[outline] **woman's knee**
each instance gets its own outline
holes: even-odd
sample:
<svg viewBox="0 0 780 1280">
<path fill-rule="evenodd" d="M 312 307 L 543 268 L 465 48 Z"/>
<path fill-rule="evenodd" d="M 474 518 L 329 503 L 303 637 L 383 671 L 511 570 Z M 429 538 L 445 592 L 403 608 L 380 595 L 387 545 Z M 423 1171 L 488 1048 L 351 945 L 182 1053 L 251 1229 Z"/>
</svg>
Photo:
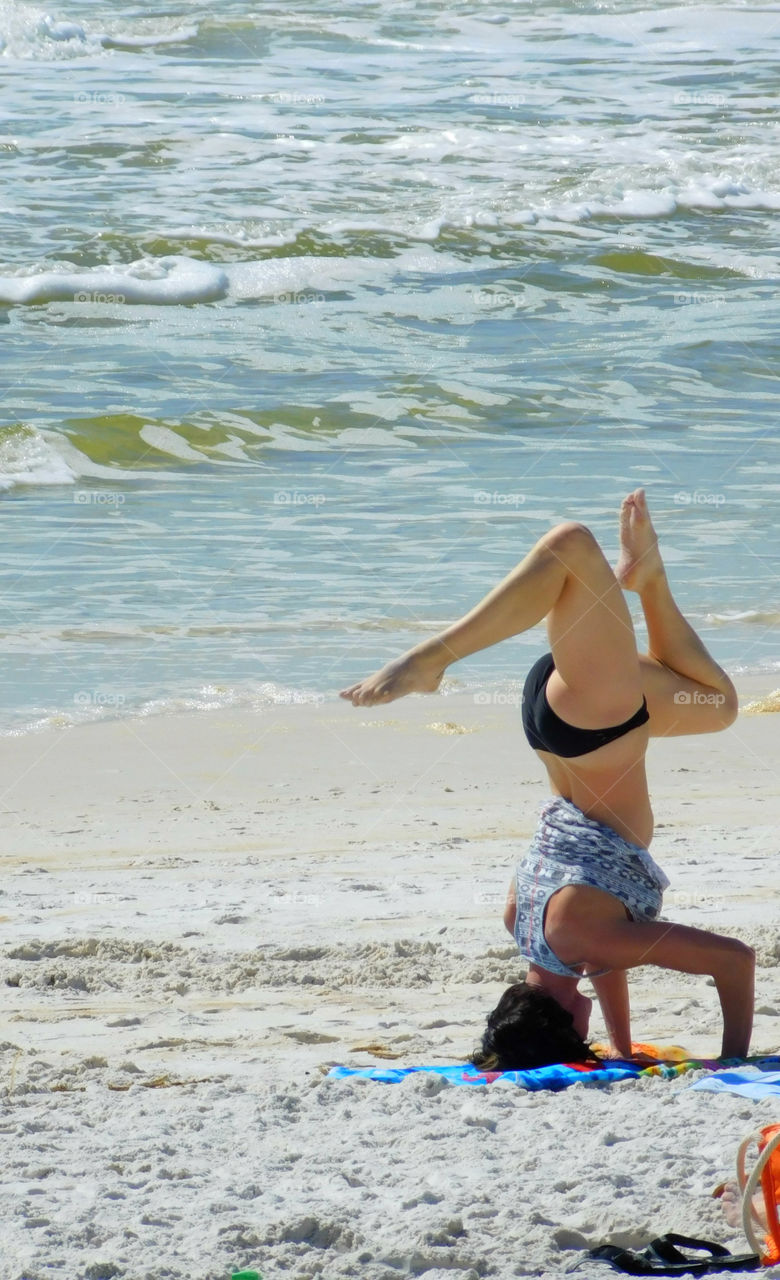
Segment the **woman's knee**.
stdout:
<svg viewBox="0 0 780 1280">
<path fill-rule="evenodd" d="M 545 535 L 542 540 L 555 555 L 567 564 L 595 554 L 602 555 L 598 542 L 590 529 L 582 523 L 574 521 L 567 521 L 556 526 Z"/>
</svg>

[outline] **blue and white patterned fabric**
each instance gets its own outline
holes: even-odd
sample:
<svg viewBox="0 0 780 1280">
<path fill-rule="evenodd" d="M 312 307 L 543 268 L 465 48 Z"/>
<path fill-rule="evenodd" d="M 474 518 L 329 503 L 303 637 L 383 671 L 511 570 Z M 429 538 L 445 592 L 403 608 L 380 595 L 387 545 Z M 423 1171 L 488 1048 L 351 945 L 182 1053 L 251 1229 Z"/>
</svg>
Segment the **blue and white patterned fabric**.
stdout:
<svg viewBox="0 0 780 1280">
<path fill-rule="evenodd" d="M 567 885 L 591 886 L 609 893 L 623 902 L 633 920 L 652 921 L 657 919 L 661 910 L 663 891 L 669 886 L 669 880 L 644 847 L 630 843 L 608 826 L 587 816 L 575 805 L 562 797 L 556 797 L 543 806 L 538 827 L 528 852 L 516 871 L 517 910 L 514 934 L 521 955 L 550 972 L 566 976 L 583 977 L 578 970 L 562 963 L 545 941 L 543 928 L 545 910 L 550 897 L 559 889 Z"/>
</svg>

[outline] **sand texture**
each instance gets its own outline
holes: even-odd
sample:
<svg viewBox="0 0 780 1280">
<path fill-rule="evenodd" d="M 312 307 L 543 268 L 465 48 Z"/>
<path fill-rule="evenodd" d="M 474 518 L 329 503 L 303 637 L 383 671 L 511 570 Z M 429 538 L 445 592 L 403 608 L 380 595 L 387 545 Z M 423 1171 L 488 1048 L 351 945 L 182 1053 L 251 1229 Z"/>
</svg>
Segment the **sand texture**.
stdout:
<svg viewBox="0 0 780 1280">
<path fill-rule="evenodd" d="M 436 1077 L 413 1077 L 397 1086 L 324 1078 L 329 1064 L 458 1062 L 474 1047 L 487 1012 L 524 967 L 499 919 L 513 862 L 530 837 L 545 792 L 539 763 L 521 737 L 518 707 L 456 693 L 360 712 L 343 703 L 270 708 L 262 714 L 208 713 L 119 721 L 1 740 L 4 813 L 2 1083 L 2 1280 L 224 1280 L 241 1265 L 276 1276 L 389 1280 L 562 1275 L 583 1249 L 609 1239 L 638 1245 L 668 1229 L 712 1237 L 743 1251 L 742 1236 L 726 1226 L 711 1190 L 731 1173 L 739 1139 L 780 1115 L 780 1102 L 689 1091 L 693 1076 L 532 1095 L 502 1081 L 485 1089 L 452 1088 Z M 744 937 L 759 953 L 754 1051 L 780 1051 L 779 716 L 766 712 L 745 716 L 723 734 L 653 743 L 648 765 L 658 825 L 652 852 L 670 877 L 665 916 Z M 634 1037 L 714 1056 L 721 1036 L 717 995 L 708 980 L 646 968 L 631 974 Z M 743 702 L 771 701 L 772 684 L 755 680 L 742 690 Z"/>
</svg>

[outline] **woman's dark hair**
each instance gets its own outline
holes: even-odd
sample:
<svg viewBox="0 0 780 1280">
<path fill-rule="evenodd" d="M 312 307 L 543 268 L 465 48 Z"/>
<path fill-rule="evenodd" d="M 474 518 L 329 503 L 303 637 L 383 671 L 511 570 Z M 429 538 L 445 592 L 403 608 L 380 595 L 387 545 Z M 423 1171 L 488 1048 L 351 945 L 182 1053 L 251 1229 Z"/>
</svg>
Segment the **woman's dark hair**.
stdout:
<svg viewBox="0 0 780 1280">
<path fill-rule="evenodd" d="M 504 993 L 495 1009 L 489 1014 L 481 1046 L 470 1058 L 470 1062 L 481 1069 L 498 1071 L 531 1069 L 558 1063 L 598 1063 L 598 1057 L 574 1029 L 572 1015 L 551 996 L 538 988 L 521 982 L 509 987 Z"/>
</svg>

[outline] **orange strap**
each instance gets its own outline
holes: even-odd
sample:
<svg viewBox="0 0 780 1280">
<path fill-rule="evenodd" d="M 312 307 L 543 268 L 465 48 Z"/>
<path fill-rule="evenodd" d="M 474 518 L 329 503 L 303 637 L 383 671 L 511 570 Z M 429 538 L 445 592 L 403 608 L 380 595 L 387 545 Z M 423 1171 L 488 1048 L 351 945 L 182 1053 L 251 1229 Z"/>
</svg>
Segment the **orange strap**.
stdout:
<svg viewBox="0 0 780 1280">
<path fill-rule="evenodd" d="M 761 1173 L 761 1182 L 767 1218 L 768 1233 L 765 1238 L 766 1252 L 762 1260 L 765 1266 L 780 1261 L 780 1220 L 778 1216 L 778 1208 L 780 1204 L 780 1145 L 776 1145 L 769 1157 Z M 759 1140 L 759 1151 L 763 1151 L 780 1133 L 780 1124 L 763 1127 Z"/>
</svg>

